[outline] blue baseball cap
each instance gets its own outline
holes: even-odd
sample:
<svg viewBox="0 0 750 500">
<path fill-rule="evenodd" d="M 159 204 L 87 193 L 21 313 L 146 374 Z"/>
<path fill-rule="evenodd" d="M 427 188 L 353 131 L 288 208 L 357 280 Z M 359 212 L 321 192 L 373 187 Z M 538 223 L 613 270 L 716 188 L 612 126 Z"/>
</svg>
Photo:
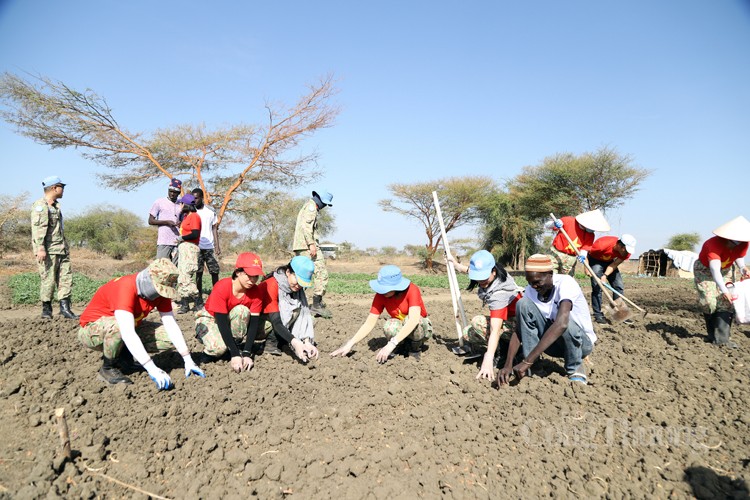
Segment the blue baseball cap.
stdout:
<svg viewBox="0 0 750 500">
<path fill-rule="evenodd" d="M 481 250 L 474 253 L 471 257 L 468 274 L 470 279 L 476 281 L 483 281 L 489 278 L 492 270 L 495 266 L 495 260 L 492 254 L 485 250 Z"/>
<path fill-rule="evenodd" d="M 51 186 L 60 185 L 65 186 L 66 184 L 62 182 L 62 181 L 59 176 L 50 176 L 43 179 L 42 184 L 44 188 L 51 187 Z"/>
<path fill-rule="evenodd" d="M 385 265 L 380 270 L 377 279 L 369 281 L 369 285 L 376 293 L 383 294 L 393 291 L 403 291 L 412 283 L 408 279 L 403 277 L 400 268 L 394 265 Z"/>
<path fill-rule="evenodd" d="M 314 262 L 308 257 L 300 255 L 292 258 L 290 265 L 296 277 L 299 284 L 304 287 L 310 287 L 313 273 L 314 271 Z"/>
<path fill-rule="evenodd" d="M 311 192 L 313 196 L 318 196 L 322 202 L 329 206 L 332 206 L 332 202 L 333 196 L 331 193 L 326 190 L 320 190 L 319 192 L 315 191 Z"/>
</svg>

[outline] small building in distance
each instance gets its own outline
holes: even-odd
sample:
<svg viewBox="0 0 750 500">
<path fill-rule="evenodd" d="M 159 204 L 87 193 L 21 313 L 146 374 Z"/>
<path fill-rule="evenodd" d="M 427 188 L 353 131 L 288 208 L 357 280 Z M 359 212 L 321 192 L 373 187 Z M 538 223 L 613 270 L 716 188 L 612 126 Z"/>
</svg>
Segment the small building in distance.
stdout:
<svg viewBox="0 0 750 500">
<path fill-rule="evenodd" d="M 331 243 L 321 243 L 318 248 L 322 251 L 325 258 L 329 258 L 335 260 L 337 257 L 338 245 Z"/>
</svg>

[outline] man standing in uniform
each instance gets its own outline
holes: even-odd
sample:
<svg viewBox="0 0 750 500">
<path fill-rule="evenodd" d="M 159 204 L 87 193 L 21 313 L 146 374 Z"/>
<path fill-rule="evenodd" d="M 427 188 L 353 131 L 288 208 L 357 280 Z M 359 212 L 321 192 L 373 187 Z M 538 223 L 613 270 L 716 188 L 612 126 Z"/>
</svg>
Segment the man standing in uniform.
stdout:
<svg viewBox="0 0 750 500">
<path fill-rule="evenodd" d="M 217 259 L 221 254 L 218 233 L 218 221 L 214 209 L 204 204 L 204 194 L 203 190 L 199 188 L 195 188 L 191 192 L 195 198 L 195 206 L 200 217 L 201 221 L 201 231 L 199 245 L 198 266 L 198 270 L 196 274 L 196 283 L 198 290 L 198 296 L 195 303 L 195 310 L 203 308 L 202 289 L 202 283 L 204 264 L 211 276 L 212 286 L 216 284 L 219 279 L 220 266 Z"/>
<path fill-rule="evenodd" d="M 293 243 L 293 250 L 295 254 L 309 257 L 314 262 L 314 276 L 313 303 L 310 310 L 314 315 L 329 319 L 333 316 L 323 303 L 323 299 L 328 281 L 328 273 L 323 254 L 319 247 L 319 236 L 317 228 L 317 218 L 318 212 L 327 206 L 332 206 L 333 195 L 321 189 L 320 193 L 313 191 L 311 199 L 307 200 L 298 214 Z"/>
<path fill-rule="evenodd" d="M 51 176 L 43 179 L 44 196 L 32 204 L 31 215 L 32 250 L 35 254 L 41 279 L 40 296 L 42 303 L 42 318 L 52 318 L 52 309 L 51 302 L 54 289 L 57 288 L 57 295 L 60 306 L 60 314 L 69 319 L 75 319 L 79 318 L 71 310 L 70 300 L 72 292 L 72 274 L 68 244 L 64 236 L 63 219 L 61 211 L 57 201 L 63 197 L 65 185 L 58 176 Z"/>
<path fill-rule="evenodd" d="M 177 242 L 181 205 L 177 203 L 177 199 L 181 191 L 182 185 L 180 179 L 172 178 L 169 185 L 167 197 L 157 199 L 152 206 L 149 214 L 148 225 L 158 226 L 157 248 L 156 259 L 165 258 L 170 259 L 176 266 L 178 261 Z"/>
</svg>

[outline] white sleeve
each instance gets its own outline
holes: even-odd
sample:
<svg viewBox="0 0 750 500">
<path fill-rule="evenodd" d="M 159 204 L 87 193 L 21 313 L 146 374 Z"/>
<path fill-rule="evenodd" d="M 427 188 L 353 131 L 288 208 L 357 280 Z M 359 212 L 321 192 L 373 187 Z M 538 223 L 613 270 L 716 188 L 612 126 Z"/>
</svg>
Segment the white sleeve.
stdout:
<svg viewBox="0 0 750 500">
<path fill-rule="evenodd" d="M 729 293 L 724 282 L 724 279 L 721 273 L 721 262 L 717 259 L 713 259 L 709 261 L 709 268 L 712 276 L 715 282 L 722 293 Z"/>
<path fill-rule="evenodd" d="M 190 352 L 187 346 L 180 328 L 172 312 L 160 313 L 161 319 L 170 340 L 180 355 L 183 356 L 190 354 Z"/>
<path fill-rule="evenodd" d="M 114 314 L 123 341 L 135 360 L 144 365 L 151 359 L 143 345 L 135 330 L 135 323 L 134 316 L 131 312 L 123 310 L 115 310 Z"/>
<path fill-rule="evenodd" d="M 744 258 L 745 257 L 740 257 L 735 260 L 735 265 L 739 268 L 740 272 L 743 268 L 747 267 L 746 266 Z"/>
</svg>

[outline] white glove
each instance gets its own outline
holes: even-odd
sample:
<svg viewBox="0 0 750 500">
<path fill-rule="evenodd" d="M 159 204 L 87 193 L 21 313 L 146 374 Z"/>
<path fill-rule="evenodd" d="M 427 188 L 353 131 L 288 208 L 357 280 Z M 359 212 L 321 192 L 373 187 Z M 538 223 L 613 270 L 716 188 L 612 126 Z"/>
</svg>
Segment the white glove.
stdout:
<svg viewBox="0 0 750 500">
<path fill-rule="evenodd" d="M 192 373 L 202 378 L 206 377 L 205 373 L 196 365 L 189 354 L 183 356 L 185 373 L 187 379 Z"/>
<path fill-rule="evenodd" d="M 168 374 L 158 367 L 155 364 L 151 358 L 144 366 L 152 380 L 156 383 L 158 390 L 167 390 L 172 388 L 173 384 Z"/>
</svg>

